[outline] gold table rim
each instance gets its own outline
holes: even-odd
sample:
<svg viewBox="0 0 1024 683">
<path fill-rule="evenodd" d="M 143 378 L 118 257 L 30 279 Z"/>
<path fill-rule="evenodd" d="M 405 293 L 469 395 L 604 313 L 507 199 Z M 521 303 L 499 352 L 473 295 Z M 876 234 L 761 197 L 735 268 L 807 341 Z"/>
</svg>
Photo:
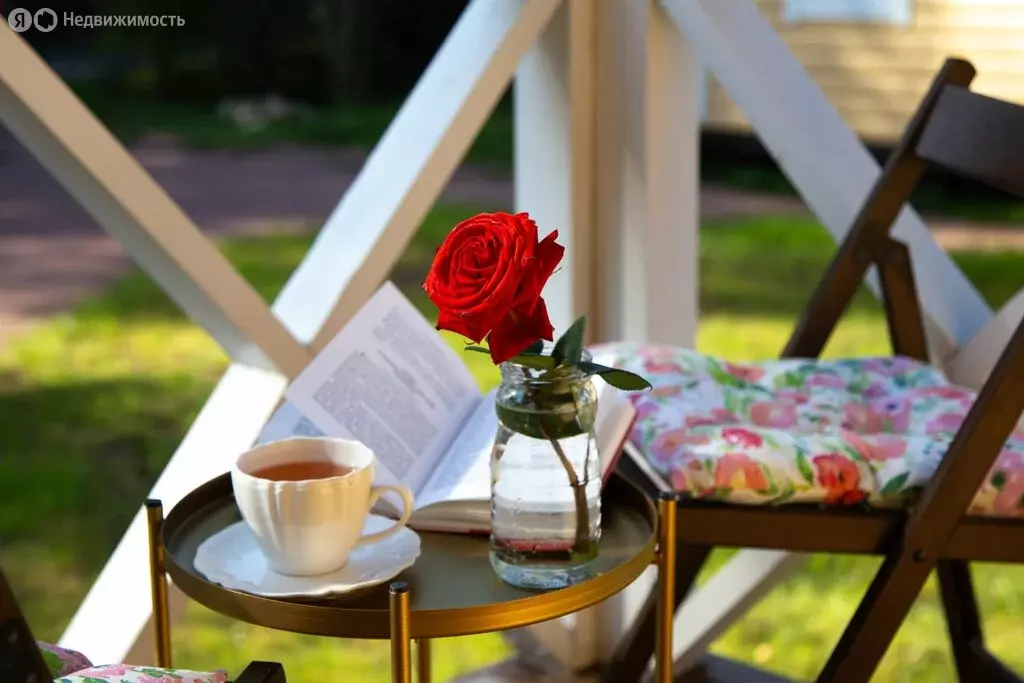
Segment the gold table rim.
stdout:
<svg viewBox="0 0 1024 683">
<path fill-rule="evenodd" d="M 642 502 L 642 512 L 651 528 L 647 539 L 639 551 L 630 558 L 598 576 L 575 585 L 514 600 L 481 606 L 411 611 L 410 637 L 418 639 L 452 637 L 500 631 L 531 625 L 577 612 L 600 603 L 626 588 L 653 563 L 657 544 L 657 512 L 653 502 L 629 480 L 616 472 L 616 485 L 631 488 L 631 497 Z M 364 639 L 390 639 L 389 611 L 385 609 L 362 609 L 294 602 L 258 596 L 225 588 L 208 581 L 180 564 L 172 552 L 165 552 L 166 571 L 176 586 L 192 599 L 214 611 L 239 620 L 270 628 L 323 636 Z M 197 514 L 194 510 L 183 511 L 184 504 L 208 497 L 199 507 L 219 504 L 212 492 L 231 485 L 229 475 L 223 474 L 203 484 L 182 498 L 168 514 L 161 530 L 160 543 L 166 550 L 166 539 Z"/>
</svg>

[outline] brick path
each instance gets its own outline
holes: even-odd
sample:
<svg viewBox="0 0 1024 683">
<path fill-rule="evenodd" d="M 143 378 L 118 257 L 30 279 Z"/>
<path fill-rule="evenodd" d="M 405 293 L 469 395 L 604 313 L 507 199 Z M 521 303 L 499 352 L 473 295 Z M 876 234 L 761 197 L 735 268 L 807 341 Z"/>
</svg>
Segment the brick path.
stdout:
<svg viewBox="0 0 1024 683">
<path fill-rule="evenodd" d="M 36 318 L 59 312 L 122 274 L 131 264 L 118 243 L 109 237 L 14 139 L 0 128 L 0 337 Z M 286 148 L 256 152 L 182 150 L 155 138 L 132 148 L 142 163 L 203 230 L 215 236 L 234 235 L 298 229 L 322 222 L 365 159 L 365 151 Z M 807 213 L 797 198 L 761 195 L 718 187 L 705 187 L 700 198 L 703 217 Z M 506 209 L 512 204 L 512 187 L 510 179 L 475 168 L 459 169 L 443 195 L 444 199 Z M 943 246 L 1024 247 L 1024 230 L 973 227 L 965 224 L 944 223 L 934 229 Z"/>
</svg>

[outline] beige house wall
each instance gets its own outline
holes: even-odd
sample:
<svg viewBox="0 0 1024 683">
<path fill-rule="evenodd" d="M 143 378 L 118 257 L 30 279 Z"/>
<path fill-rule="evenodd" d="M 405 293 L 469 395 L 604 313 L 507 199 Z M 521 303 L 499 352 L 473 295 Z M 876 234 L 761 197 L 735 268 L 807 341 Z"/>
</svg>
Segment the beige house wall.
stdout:
<svg viewBox="0 0 1024 683">
<path fill-rule="evenodd" d="M 937 69 L 948 55 L 967 58 L 979 69 L 973 90 L 1024 104 L 1024 0 L 1018 2 L 985 0 L 914 0 L 909 26 L 862 23 L 788 23 L 783 20 L 784 0 L 756 0 L 759 7 L 846 120 L 864 139 L 884 144 L 897 138 Z M 706 106 L 706 130 L 726 132 L 748 132 L 750 125 L 717 80 L 709 76 Z"/>
</svg>

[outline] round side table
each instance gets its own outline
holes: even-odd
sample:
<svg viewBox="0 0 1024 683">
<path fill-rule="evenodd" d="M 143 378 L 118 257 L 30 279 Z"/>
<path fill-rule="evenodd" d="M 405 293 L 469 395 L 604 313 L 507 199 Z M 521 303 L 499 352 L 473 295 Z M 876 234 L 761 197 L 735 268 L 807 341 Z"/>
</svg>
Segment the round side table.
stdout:
<svg viewBox="0 0 1024 683">
<path fill-rule="evenodd" d="M 390 639 L 393 682 L 412 683 L 412 639 L 417 640 L 418 680 L 423 683 L 430 681 L 429 639 L 508 630 L 549 620 L 593 606 L 623 590 L 654 562 L 659 566 L 656 679 L 659 683 L 672 681 L 672 628 L 675 563 L 675 497 L 660 498 L 657 509 L 646 495 L 620 475 L 611 476 L 602 497 L 602 536 L 596 576 L 571 587 L 544 592 L 532 592 L 509 586 L 496 577 L 489 563 L 487 536 L 421 532 L 421 554 L 416 564 L 389 583 L 350 594 L 308 602 L 262 597 L 225 588 L 208 580 L 193 567 L 196 550 L 208 537 L 241 520 L 228 474 L 213 479 L 187 495 L 163 518 L 160 501 L 148 500 L 155 635 L 160 666 L 171 665 L 166 575 L 188 596 L 212 610 L 235 619 L 270 628 L 313 635 L 363 639 Z"/>
</svg>

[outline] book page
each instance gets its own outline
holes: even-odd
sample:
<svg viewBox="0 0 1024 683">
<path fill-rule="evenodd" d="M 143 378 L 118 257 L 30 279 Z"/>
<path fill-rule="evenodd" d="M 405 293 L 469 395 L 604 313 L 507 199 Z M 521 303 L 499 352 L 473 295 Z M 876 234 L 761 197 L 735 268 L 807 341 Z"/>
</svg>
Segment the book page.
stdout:
<svg viewBox="0 0 1024 683">
<path fill-rule="evenodd" d="M 417 509 L 436 503 L 457 500 L 489 500 L 491 482 L 490 459 L 498 424 L 494 402 L 495 391 L 487 394 L 467 420 L 463 429 L 455 438 L 417 498 Z"/>
<path fill-rule="evenodd" d="M 291 403 L 285 402 L 272 416 L 257 439 L 255 445 L 259 446 L 275 441 L 296 437 L 320 437 L 325 436 L 324 432 L 318 428 Z"/>
<path fill-rule="evenodd" d="M 379 483 L 404 483 L 417 494 L 439 458 L 448 447 L 467 416 L 481 401 L 475 380 L 454 351 L 390 281 L 377 292 L 289 387 L 285 395 L 298 411 L 329 436 L 357 439 L 376 452 Z"/>
</svg>

